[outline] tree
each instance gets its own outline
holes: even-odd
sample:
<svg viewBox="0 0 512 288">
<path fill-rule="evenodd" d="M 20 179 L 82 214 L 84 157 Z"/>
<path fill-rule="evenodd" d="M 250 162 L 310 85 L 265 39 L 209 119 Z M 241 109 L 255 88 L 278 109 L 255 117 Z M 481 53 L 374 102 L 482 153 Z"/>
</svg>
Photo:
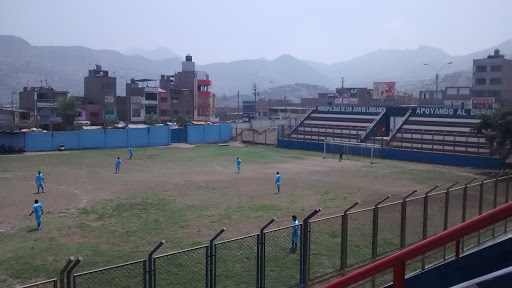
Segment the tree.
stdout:
<svg viewBox="0 0 512 288">
<path fill-rule="evenodd" d="M 179 114 L 176 120 L 176 125 L 177 123 L 178 127 L 183 128 L 187 128 L 189 121 L 190 120 L 187 120 L 184 116 L 180 115 Z"/>
<path fill-rule="evenodd" d="M 78 111 L 77 102 L 75 97 L 70 97 L 68 98 L 59 98 L 57 101 L 57 116 L 61 117 L 62 121 L 62 127 L 66 130 L 74 130 L 74 124 L 75 120 L 78 115 Z"/>
<path fill-rule="evenodd" d="M 474 130 L 485 135 L 485 138 L 491 150 L 497 152 L 503 165 L 505 166 L 506 161 L 512 154 L 512 109 L 508 108 L 503 108 L 494 111 L 492 114 L 488 114 L 481 116 L 481 121 L 475 126 Z"/>
<path fill-rule="evenodd" d="M 104 120 L 104 124 L 106 128 L 112 128 L 116 125 L 120 123 L 120 121 L 117 116 L 114 116 L 110 117 L 106 117 Z"/>
<path fill-rule="evenodd" d="M 150 126 L 154 126 L 161 123 L 160 120 L 157 115 L 151 114 L 145 116 L 145 121 L 144 121 L 146 125 Z"/>
</svg>

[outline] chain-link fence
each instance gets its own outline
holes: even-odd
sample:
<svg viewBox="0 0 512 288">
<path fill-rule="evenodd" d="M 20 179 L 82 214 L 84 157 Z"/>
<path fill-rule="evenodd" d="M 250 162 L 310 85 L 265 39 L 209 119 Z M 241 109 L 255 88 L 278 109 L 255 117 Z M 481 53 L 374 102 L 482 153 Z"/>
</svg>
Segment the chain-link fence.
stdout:
<svg viewBox="0 0 512 288">
<path fill-rule="evenodd" d="M 219 287 L 255 287 L 258 281 L 257 274 L 258 239 L 259 233 L 239 238 L 223 241 L 215 244 L 215 255 L 216 259 L 215 268 L 215 284 Z"/>
<path fill-rule="evenodd" d="M 154 287 L 205 287 L 207 280 L 207 246 L 198 247 L 171 253 L 154 257 L 153 267 L 155 276 Z"/>
<path fill-rule="evenodd" d="M 401 214 L 397 212 L 401 211 L 401 202 L 396 202 L 394 203 L 386 204 L 378 207 L 378 222 L 377 253 L 377 257 L 390 252 L 398 250 L 400 248 L 401 218 Z"/>
<path fill-rule="evenodd" d="M 347 218 L 348 216 L 347 243 L 347 267 L 365 262 L 372 258 L 372 242 L 373 212 L 373 208 L 369 208 L 362 210 L 348 213 Z"/>
<path fill-rule="evenodd" d="M 30 284 L 24 286 L 20 286 L 17 288 L 57 288 L 57 279 L 50 279 L 52 280 L 48 280 L 36 283 Z"/>
<path fill-rule="evenodd" d="M 301 257 L 300 253 L 302 246 L 298 238 L 297 250 L 291 249 L 292 245 L 292 232 L 293 226 L 289 226 L 268 231 L 264 233 L 264 267 L 263 271 L 264 275 L 265 286 L 270 287 L 290 287 L 298 285 L 300 282 Z M 299 230 L 300 235 L 302 232 L 302 225 L 300 225 Z"/>
<path fill-rule="evenodd" d="M 411 198 L 406 200 L 406 204 L 405 209 L 406 209 L 405 216 L 405 222 L 406 220 L 405 229 L 405 246 L 411 245 L 421 241 L 423 238 L 423 231 L 424 221 L 423 217 L 424 205 L 424 195 L 419 197 Z"/>
<path fill-rule="evenodd" d="M 149 277 L 153 280 L 150 288 L 159 287 L 291 287 L 301 284 L 318 284 L 360 268 L 377 260 L 387 254 L 414 244 L 458 225 L 492 209 L 511 201 L 511 176 L 474 183 L 470 185 L 427 194 L 418 197 L 408 198 L 412 193 L 400 201 L 314 220 L 308 220 L 320 211 L 316 210 L 300 224 L 295 234 L 293 225 L 216 243 L 213 237 L 212 244 L 153 257 L 151 264 L 141 260 L 91 271 L 74 274 L 72 280 L 73 287 L 145 287 L 150 284 Z M 421 270 L 450 258 L 455 254 L 455 244 L 452 243 L 407 262 L 406 269 L 408 274 Z M 512 223 L 503 221 L 464 238 L 460 243 L 462 251 L 511 229 Z M 361 287 L 375 287 L 390 282 L 390 273 L 384 273 L 357 285 Z M 38 288 L 57 287 L 54 279 L 22 287 Z"/>
<path fill-rule="evenodd" d="M 310 234 L 310 247 L 309 251 L 310 255 L 309 260 L 309 279 L 313 280 L 320 276 L 328 274 L 341 269 L 341 250 L 342 228 L 342 214 L 321 219 L 310 221 Z"/>
<path fill-rule="evenodd" d="M 112 287 L 135 288 L 146 287 L 146 260 L 140 260 L 131 262 L 86 272 L 74 274 L 73 277 L 73 287 L 87 288 L 106 287 Z"/>
</svg>

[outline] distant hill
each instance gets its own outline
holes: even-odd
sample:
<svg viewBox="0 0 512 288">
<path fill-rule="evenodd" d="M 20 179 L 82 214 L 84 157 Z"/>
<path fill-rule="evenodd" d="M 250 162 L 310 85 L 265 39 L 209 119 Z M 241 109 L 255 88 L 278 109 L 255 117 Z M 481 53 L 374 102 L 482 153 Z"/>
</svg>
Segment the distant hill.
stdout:
<svg viewBox="0 0 512 288">
<path fill-rule="evenodd" d="M 512 55 L 512 39 L 487 49 L 462 56 L 452 56 L 437 48 L 422 45 L 416 49 L 400 50 L 381 49 L 355 58 L 351 60 L 330 64 L 298 59 L 290 55 L 282 55 L 273 60 L 259 59 L 197 65 L 197 69 L 208 72 L 213 83 L 212 91 L 219 95 L 235 95 L 238 90 L 245 95 L 251 93 L 252 84 L 256 83 L 261 91 L 274 87 L 290 85 L 298 89 L 297 83 L 304 83 L 326 87 L 332 89 L 340 86 L 340 78 L 345 77 L 345 87 L 371 87 L 373 81 L 396 81 L 398 90 L 408 91 L 431 86 L 435 73 L 423 64 L 428 63 L 436 67 L 452 60 L 453 64 L 443 69 L 442 85 L 458 85 L 462 83 L 471 84 L 471 68 L 473 58 L 482 58 L 492 53 L 495 48 L 499 48 L 509 59 Z M 118 78 L 118 95 L 124 95 L 124 79 L 118 76 L 140 78 L 159 78 L 159 74 L 171 74 L 181 70 L 181 58 L 172 57 L 176 54 L 167 48 L 161 48 L 150 51 L 129 50 L 124 53 L 145 55 L 127 55 L 111 50 L 96 50 L 80 46 L 34 46 L 23 39 L 15 36 L 0 35 L 0 103 L 10 101 L 11 91 L 20 91 L 24 85 L 39 85 L 41 80 L 45 80 L 56 89 L 69 90 L 71 95 L 83 95 L 83 79 L 87 74 L 87 70 L 95 64 L 100 64 Z M 298 98 L 302 95 L 309 93 L 299 89 L 287 96 Z"/>
<path fill-rule="evenodd" d="M 120 51 L 124 54 L 127 55 L 137 55 L 142 56 L 151 60 L 157 61 L 172 58 L 178 58 L 182 60 L 183 56 L 179 55 L 168 48 L 162 47 L 151 50 L 147 50 L 135 48 L 128 49 L 124 51 Z"/>
</svg>

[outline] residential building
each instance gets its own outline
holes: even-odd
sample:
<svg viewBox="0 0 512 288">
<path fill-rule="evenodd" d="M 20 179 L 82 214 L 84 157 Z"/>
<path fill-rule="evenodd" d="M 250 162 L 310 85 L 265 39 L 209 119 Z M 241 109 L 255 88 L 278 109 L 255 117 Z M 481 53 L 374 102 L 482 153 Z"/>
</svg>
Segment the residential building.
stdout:
<svg viewBox="0 0 512 288">
<path fill-rule="evenodd" d="M 158 93 L 159 89 L 156 84 L 156 80 L 152 79 L 137 79 L 132 78 L 129 83 L 126 84 L 126 97 L 118 97 L 117 101 L 121 101 L 118 107 L 121 112 L 120 116 L 121 116 L 120 120 L 132 123 L 143 123 L 146 115 L 158 115 Z M 128 99 L 128 108 L 126 105 Z"/>
<path fill-rule="evenodd" d="M 215 95 L 208 90 L 212 86 L 212 82 L 209 78 L 209 76 L 206 72 L 200 71 L 196 71 L 194 63 L 191 55 L 187 55 L 185 59 L 182 63 L 182 71 L 178 72 L 174 75 L 161 75 L 160 83 L 159 87 L 164 90 L 169 92 L 171 98 L 170 107 L 171 111 L 170 115 L 171 119 L 176 119 L 179 115 L 196 120 L 204 120 L 206 121 L 214 119 L 215 107 Z"/>
<path fill-rule="evenodd" d="M 102 105 L 96 104 L 87 104 L 85 98 L 81 97 L 77 97 L 77 98 L 79 102 L 79 109 L 80 109 L 78 117 L 77 116 L 76 121 L 89 121 L 91 126 L 99 126 L 103 125 L 104 121 L 103 120 L 103 109 Z"/>
<path fill-rule="evenodd" d="M 471 87 L 447 87 L 443 90 L 438 90 L 436 96 L 436 91 L 419 91 L 419 105 L 426 107 L 440 107 L 456 109 L 470 109 L 472 105 L 471 97 Z"/>
<path fill-rule="evenodd" d="M 171 120 L 170 113 L 171 108 L 170 101 L 170 94 L 168 90 L 159 89 L 158 92 L 158 107 L 159 111 L 158 112 L 159 117 L 162 122 L 166 122 Z"/>
<path fill-rule="evenodd" d="M 61 118 L 56 115 L 57 108 L 56 104 L 59 98 L 67 98 L 69 93 L 68 91 L 58 91 L 51 87 L 44 87 L 24 87 L 23 91 L 19 92 L 19 106 L 20 110 L 24 110 L 34 114 L 37 128 L 38 127 L 49 129 L 50 125 L 61 123 Z"/>
<path fill-rule="evenodd" d="M 31 118 L 31 113 L 27 111 L 23 110 L 15 109 L 8 109 L 0 108 L 0 131 L 3 130 L 7 130 L 5 129 L 12 128 L 10 124 L 18 124 L 24 121 L 29 121 L 33 118 Z"/>
<path fill-rule="evenodd" d="M 102 69 L 101 65 L 95 65 L 96 68 L 88 71 L 88 76 L 84 77 L 84 97 L 85 101 L 84 104 L 89 104 L 100 105 L 102 108 L 102 119 L 110 117 L 117 117 L 117 108 L 116 104 L 117 94 L 116 78 L 109 75 L 109 71 Z M 91 121 L 88 118 L 87 121 Z"/>
<path fill-rule="evenodd" d="M 500 50 L 496 49 L 493 54 L 483 59 L 473 59 L 473 81 L 472 94 L 474 98 L 495 98 L 497 103 L 508 106 L 512 106 L 512 60 L 506 59 L 504 55 L 500 54 Z"/>
<path fill-rule="evenodd" d="M 242 101 L 243 121 L 247 122 L 251 120 L 256 119 L 257 115 L 256 114 L 256 108 L 255 101 L 249 101 L 245 100 L 243 101 Z"/>
</svg>

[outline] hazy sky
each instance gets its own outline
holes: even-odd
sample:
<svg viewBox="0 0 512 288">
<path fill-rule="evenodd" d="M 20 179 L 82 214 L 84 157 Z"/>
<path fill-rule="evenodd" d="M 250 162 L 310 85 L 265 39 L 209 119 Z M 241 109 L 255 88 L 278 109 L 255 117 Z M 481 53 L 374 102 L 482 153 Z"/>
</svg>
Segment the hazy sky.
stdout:
<svg viewBox="0 0 512 288">
<path fill-rule="evenodd" d="M 22 37 L 34 45 L 79 45 L 95 48 L 122 50 L 132 47 L 148 49 L 166 47 L 181 55 L 192 54 L 199 64 L 263 57 L 271 59 L 285 53 L 300 58 L 330 63 L 349 59 L 380 48 L 411 49 L 423 44 L 441 48 L 453 55 L 465 54 L 494 46 L 512 37 L 512 0 L 333 0 L 329 1 L 277 0 L 202 0 L 185 0 L 179 1 L 159 0 L 2 0 L 0 4 L 0 34 L 10 34 Z"/>
</svg>

